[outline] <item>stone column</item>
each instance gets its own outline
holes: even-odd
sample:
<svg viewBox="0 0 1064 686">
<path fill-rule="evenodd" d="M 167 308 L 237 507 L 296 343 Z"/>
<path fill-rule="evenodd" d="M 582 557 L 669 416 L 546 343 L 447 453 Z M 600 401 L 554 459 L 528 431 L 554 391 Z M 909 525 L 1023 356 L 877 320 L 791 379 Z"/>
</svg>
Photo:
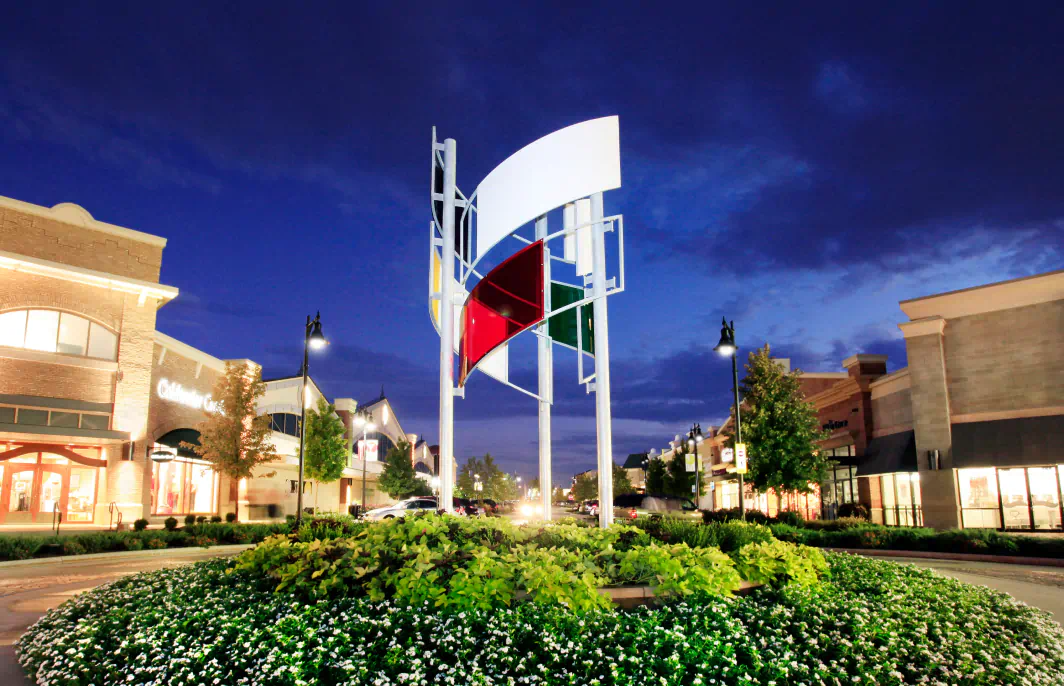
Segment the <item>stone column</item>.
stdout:
<svg viewBox="0 0 1064 686">
<path fill-rule="evenodd" d="M 124 296 L 122 325 L 118 345 L 118 371 L 115 389 L 113 424 L 115 430 L 129 432 L 133 441 L 132 460 L 128 460 L 129 454 L 120 450 L 108 451 L 107 478 L 107 501 L 117 503 L 123 514 L 124 523 L 131 524 L 134 519 L 148 516 L 150 509 L 151 468 L 145 452 L 151 438 L 147 435 L 154 343 L 157 302 L 150 298 L 140 302 L 137 295 L 128 294 Z M 104 521 L 108 503 L 102 503 Z"/>
<path fill-rule="evenodd" d="M 960 510 L 952 459 L 951 414 L 947 369 L 943 339 L 946 320 L 937 316 L 902 323 L 900 327 L 906 340 L 909 368 L 916 449 L 919 469 L 924 525 L 939 529 L 956 528 L 960 526 Z M 928 452 L 932 450 L 939 450 L 939 470 L 929 470 Z"/>
</svg>

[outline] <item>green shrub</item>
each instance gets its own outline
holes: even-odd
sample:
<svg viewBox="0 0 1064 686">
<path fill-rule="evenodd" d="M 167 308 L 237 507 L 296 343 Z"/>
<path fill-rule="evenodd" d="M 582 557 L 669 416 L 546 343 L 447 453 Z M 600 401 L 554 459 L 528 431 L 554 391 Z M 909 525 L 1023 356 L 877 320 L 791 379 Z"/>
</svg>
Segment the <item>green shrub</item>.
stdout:
<svg viewBox="0 0 1064 686">
<path fill-rule="evenodd" d="M 134 530 L 140 532 L 148 528 L 149 522 L 147 519 L 141 518 L 134 521 L 133 526 Z"/>
<path fill-rule="evenodd" d="M 148 549 L 162 549 L 167 548 L 167 542 L 160 538 L 153 537 L 148 539 L 145 544 Z"/>
<path fill-rule="evenodd" d="M 219 515 L 214 515 L 210 517 L 210 522 L 213 523 L 221 523 L 223 520 L 221 516 Z"/>
<path fill-rule="evenodd" d="M 780 541 L 752 543 L 742 547 L 735 556 L 737 568 L 744 579 L 757 583 L 780 585 L 791 583 L 808 586 L 816 584 L 821 576 L 827 572 L 827 562 L 820 551 L 807 547 L 800 547 Z"/>
<path fill-rule="evenodd" d="M 750 523 L 763 524 L 767 524 L 770 520 L 768 516 L 761 512 L 756 510 L 748 510 L 741 516 L 738 508 L 732 508 L 709 511 L 703 511 L 703 523 L 723 522 L 734 520 L 742 520 Z"/>
<path fill-rule="evenodd" d="M 806 520 L 798 513 L 793 511 L 783 511 L 778 513 L 773 522 L 774 523 L 784 524 L 799 527 L 804 525 Z"/>
<path fill-rule="evenodd" d="M 837 514 L 840 519 L 847 518 L 852 518 L 861 519 L 866 521 L 870 520 L 870 513 L 867 507 L 860 503 L 843 503 L 838 507 Z"/>
<path fill-rule="evenodd" d="M 730 554 L 736 552 L 746 545 L 753 543 L 768 542 L 774 539 L 770 528 L 760 524 L 746 523 L 739 521 L 727 521 L 727 522 L 705 525 L 715 529 L 715 537 L 719 548 L 726 553 Z"/>
<path fill-rule="evenodd" d="M 685 543 L 671 545 L 654 544 L 633 548 L 625 552 L 612 554 L 612 559 L 605 567 L 612 584 L 653 586 L 657 596 L 700 594 L 729 595 L 739 588 L 741 580 L 730 557 L 714 547 L 692 548 Z"/>
<path fill-rule="evenodd" d="M 197 519 L 196 515 L 189 514 L 184 517 L 184 524 L 187 526 L 191 526 L 195 524 Z"/>
<path fill-rule="evenodd" d="M 883 525 L 873 524 L 865 519 L 854 517 L 841 517 L 834 520 L 810 520 L 794 525 L 815 530 L 836 531 L 861 527 L 880 527 Z"/>
<path fill-rule="evenodd" d="M 200 515 L 202 516 L 197 516 L 195 519 L 196 523 L 201 524 L 206 523 L 208 520 L 207 516 L 204 516 Z"/>
<path fill-rule="evenodd" d="M 8 535 L 0 535 L 0 560 L 16 560 L 33 558 L 47 541 L 44 537 L 38 536 Z"/>
<path fill-rule="evenodd" d="M 237 513 L 233 512 L 228 512 L 225 516 L 225 521 L 228 523 L 235 523 L 237 520 Z"/>
<path fill-rule="evenodd" d="M 178 523 L 177 518 L 169 517 L 164 520 L 164 526 L 165 530 L 170 531 L 176 531 Z"/>
<path fill-rule="evenodd" d="M 144 543 L 139 537 L 125 537 L 122 541 L 125 548 L 130 551 L 138 551 L 143 549 Z"/>
<path fill-rule="evenodd" d="M 69 536 L 64 538 L 61 544 L 62 552 L 63 556 L 79 555 L 87 553 L 85 547 L 76 537 Z"/>
</svg>

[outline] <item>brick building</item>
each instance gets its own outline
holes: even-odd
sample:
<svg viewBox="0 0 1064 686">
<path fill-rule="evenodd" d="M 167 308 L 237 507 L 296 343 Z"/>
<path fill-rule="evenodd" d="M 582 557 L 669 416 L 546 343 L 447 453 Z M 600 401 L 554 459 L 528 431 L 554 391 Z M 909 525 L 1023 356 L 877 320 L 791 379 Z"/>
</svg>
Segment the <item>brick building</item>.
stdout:
<svg viewBox="0 0 1064 686">
<path fill-rule="evenodd" d="M 887 374 L 886 356 L 859 354 L 842 361 L 845 372 L 803 372 L 801 385 L 807 399 L 816 406 L 821 427 L 831 434 L 819 447 L 833 456 L 836 466 L 813 495 L 792 497 L 783 505 L 808 517 L 834 517 L 842 504 L 859 502 L 868 507 L 873 521 L 893 525 L 1060 531 L 1062 527 L 1062 492 L 1064 481 L 1064 350 L 1059 343 L 1064 334 L 1064 270 L 906 301 L 899 304 L 910 320 L 899 325 L 906 343 L 909 366 Z M 734 507 L 738 505 L 738 488 L 719 457 L 725 440 L 718 434 L 707 440 L 713 463 L 713 508 Z M 775 514 L 774 498 L 747 492 L 745 506 Z"/>
<path fill-rule="evenodd" d="M 177 515 L 213 515 L 239 509 L 241 518 L 277 516 L 295 512 L 301 377 L 271 380 L 258 410 L 272 415 L 273 441 L 281 458 L 260 472 L 275 475 L 232 485 L 180 444 L 199 440 L 194 427 L 216 408 L 210 396 L 226 362 L 155 330 L 157 310 L 178 296 L 178 289 L 158 283 L 165 239 L 96 220 L 80 206 L 65 203 L 49 208 L 0 197 L 0 525 L 8 527 L 46 526 L 61 514 L 65 523 L 106 525 L 120 514 L 126 523 L 142 517 L 158 520 Z M 331 484 L 306 484 L 305 503 L 336 511 L 362 501 L 362 477 L 366 476 L 366 503 L 373 505 L 388 501 L 374 486 L 382 464 L 377 460 L 363 466 L 354 448 L 359 436 L 351 423 L 357 402 L 342 398 L 336 400 L 337 413 L 345 422 L 352 453 L 342 479 Z M 382 459 L 392 444 L 417 438 L 403 433 L 386 397 L 365 405 L 378 427 L 374 436 Z M 314 403 L 322 394 L 312 380 L 307 401 Z M 170 451 L 174 459 L 158 461 L 151 454 Z"/>
</svg>

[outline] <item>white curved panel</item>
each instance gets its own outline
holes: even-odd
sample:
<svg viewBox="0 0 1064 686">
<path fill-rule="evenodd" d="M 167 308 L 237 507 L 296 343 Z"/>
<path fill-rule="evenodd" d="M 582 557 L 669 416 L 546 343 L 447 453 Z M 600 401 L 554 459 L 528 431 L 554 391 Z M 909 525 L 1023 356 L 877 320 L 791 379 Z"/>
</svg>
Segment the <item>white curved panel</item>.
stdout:
<svg viewBox="0 0 1064 686">
<path fill-rule="evenodd" d="M 618 116 L 611 116 L 578 123 L 554 132 L 528 145 L 509 157 L 488 174 L 477 189 L 477 255 L 481 256 L 499 241 L 523 225 L 552 210 L 574 200 L 617 188 L 621 186 Z"/>
</svg>

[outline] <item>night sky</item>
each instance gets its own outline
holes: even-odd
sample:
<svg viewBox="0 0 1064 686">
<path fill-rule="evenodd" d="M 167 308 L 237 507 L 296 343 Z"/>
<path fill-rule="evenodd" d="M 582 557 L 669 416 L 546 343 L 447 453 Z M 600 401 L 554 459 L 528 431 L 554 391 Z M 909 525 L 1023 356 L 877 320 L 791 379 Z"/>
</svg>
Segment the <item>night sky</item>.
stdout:
<svg viewBox="0 0 1064 686">
<path fill-rule="evenodd" d="M 0 194 L 49 207 L 64 200 L 82 205 L 98 219 L 167 237 L 161 281 L 182 290 L 178 299 L 160 310 L 158 329 L 220 358 L 254 358 L 269 376 L 293 374 L 300 364 L 304 317 L 320 308 L 330 349 L 312 361 L 312 374 L 331 397 L 377 398 L 382 383 L 405 429 L 436 439 L 438 339 L 426 309 L 430 127 L 458 141 L 458 183 L 467 192 L 512 151 L 558 128 L 598 116 L 620 115 L 623 188 L 606 196 L 606 212 L 626 215 L 628 291 L 610 299 L 615 458 L 664 444 L 695 421 L 715 425 L 727 414 L 731 366 L 713 354 L 722 314 L 734 319 L 740 347 L 765 344 L 806 371 L 841 371 L 841 360 L 857 352 L 888 354 L 892 370 L 906 365 L 899 300 L 1057 269 L 1064 251 L 1064 6 L 1057 3 L 892 3 L 884 14 L 852 1 L 804 3 L 605 3 L 585 11 L 564 3 L 494 4 L 322 3 L 9 3 L 0 26 Z M 456 405 L 456 453 L 460 459 L 489 451 L 507 468 L 535 475 L 536 402 L 479 374 Z M 594 401 L 577 383 L 572 353 L 556 351 L 555 481 L 595 464 Z M 532 385 L 535 358 L 514 356 L 512 375 Z"/>
</svg>

